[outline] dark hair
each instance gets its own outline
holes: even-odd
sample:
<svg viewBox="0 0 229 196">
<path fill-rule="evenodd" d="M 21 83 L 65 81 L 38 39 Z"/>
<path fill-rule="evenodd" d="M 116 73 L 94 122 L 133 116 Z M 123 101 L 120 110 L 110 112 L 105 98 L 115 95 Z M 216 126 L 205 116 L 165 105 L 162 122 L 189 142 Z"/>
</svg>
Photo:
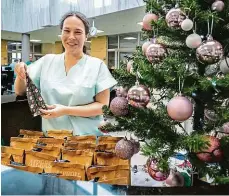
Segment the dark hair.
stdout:
<svg viewBox="0 0 229 196">
<path fill-rule="evenodd" d="M 85 29 L 86 36 L 89 32 L 90 25 L 89 22 L 84 14 L 83 14 L 79 12 L 72 11 L 70 12 L 69 12 L 63 15 L 60 21 L 60 27 L 61 31 L 63 29 L 63 25 L 66 18 L 67 19 L 69 17 L 74 16 L 78 18 L 83 22 Z"/>
<path fill-rule="evenodd" d="M 85 45 L 83 47 L 83 53 L 85 53 L 86 55 L 87 49 Z"/>
</svg>

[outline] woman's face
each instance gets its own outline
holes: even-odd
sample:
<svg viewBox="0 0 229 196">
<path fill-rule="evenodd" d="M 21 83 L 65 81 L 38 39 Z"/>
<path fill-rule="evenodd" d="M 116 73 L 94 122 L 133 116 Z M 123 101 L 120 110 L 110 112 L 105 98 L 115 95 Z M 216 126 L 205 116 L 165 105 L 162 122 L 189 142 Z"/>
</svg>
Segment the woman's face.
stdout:
<svg viewBox="0 0 229 196">
<path fill-rule="evenodd" d="M 62 43 L 66 51 L 66 52 L 73 53 L 78 53 L 79 51 L 83 51 L 83 47 L 84 43 L 86 40 L 85 27 L 83 22 L 78 18 L 74 16 L 69 16 L 71 17 L 66 18 L 63 24 L 62 34 L 61 37 Z"/>
</svg>

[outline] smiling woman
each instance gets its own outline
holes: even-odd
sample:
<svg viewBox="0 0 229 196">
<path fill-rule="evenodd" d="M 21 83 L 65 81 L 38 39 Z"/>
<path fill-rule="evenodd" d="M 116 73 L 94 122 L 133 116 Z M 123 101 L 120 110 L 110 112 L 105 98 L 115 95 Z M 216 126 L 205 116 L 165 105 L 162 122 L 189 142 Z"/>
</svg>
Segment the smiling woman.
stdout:
<svg viewBox="0 0 229 196">
<path fill-rule="evenodd" d="M 43 57 L 28 67 L 28 74 L 39 89 L 44 100 L 47 104 L 48 110 L 41 110 L 42 114 L 42 128 L 45 133 L 48 130 L 62 129 L 73 130 L 74 135 L 102 135 L 98 128 L 99 124 L 102 119 L 102 107 L 109 104 L 110 90 L 117 82 L 111 75 L 106 65 L 100 59 L 89 56 L 82 51 L 89 32 L 89 23 L 84 15 L 78 12 L 70 12 L 63 16 L 60 23 L 62 44 L 65 49 L 64 53 L 58 55 L 50 54 Z M 24 94 L 26 87 L 25 75 L 26 67 L 24 63 L 20 63 L 15 66 L 15 72 L 17 73 L 17 77 L 15 81 L 15 90 L 16 94 Z"/>
</svg>

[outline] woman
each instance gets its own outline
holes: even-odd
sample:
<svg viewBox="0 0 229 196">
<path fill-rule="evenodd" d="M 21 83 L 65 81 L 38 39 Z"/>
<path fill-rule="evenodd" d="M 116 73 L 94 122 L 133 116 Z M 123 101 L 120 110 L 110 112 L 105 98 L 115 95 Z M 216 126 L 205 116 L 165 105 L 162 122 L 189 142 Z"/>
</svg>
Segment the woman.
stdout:
<svg viewBox="0 0 229 196">
<path fill-rule="evenodd" d="M 48 54 L 29 66 L 27 69 L 29 75 L 35 84 L 40 90 L 43 98 L 47 105 L 48 110 L 40 109 L 43 114 L 42 119 L 42 129 L 45 133 L 47 130 L 62 129 L 73 130 L 74 135 L 103 135 L 98 129 L 99 124 L 102 119 L 102 107 L 109 104 L 110 88 L 117 84 L 116 80 L 111 75 L 107 67 L 100 59 L 88 56 L 83 53 L 83 47 L 89 32 L 89 24 L 85 16 L 77 12 L 73 12 L 65 14 L 61 21 L 60 26 L 62 33 L 61 37 L 62 43 L 65 49 L 65 52 L 61 54 Z M 26 89 L 25 72 L 25 63 L 20 63 L 15 66 L 15 72 L 18 74 L 15 82 L 15 92 L 18 96 L 24 94 Z"/>
</svg>

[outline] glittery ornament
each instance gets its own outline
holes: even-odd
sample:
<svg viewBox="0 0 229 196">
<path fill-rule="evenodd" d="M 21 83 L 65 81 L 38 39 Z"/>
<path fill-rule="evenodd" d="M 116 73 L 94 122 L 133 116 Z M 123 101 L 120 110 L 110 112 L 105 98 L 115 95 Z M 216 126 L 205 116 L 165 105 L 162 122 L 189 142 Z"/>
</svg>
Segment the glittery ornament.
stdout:
<svg viewBox="0 0 229 196">
<path fill-rule="evenodd" d="M 167 50 L 163 45 L 156 42 L 156 39 L 153 39 L 151 43 L 148 47 L 146 51 L 146 56 L 149 62 L 152 63 L 158 63 L 162 61 L 167 55 Z"/>
<path fill-rule="evenodd" d="M 224 57 L 222 61 L 221 61 L 219 65 L 220 67 L 221 72 L 224 74 L 228 74 L 229 72 L 229 57 Z"/>
<path fill-rule="evenodd" d="M 228 133 L 229 135 L 229 122 L 228 122 L 224 124 L 222 128 L 223 128 L 223 132 L 226 133 Z"/>
<path fill-rule="evenodd" d="M 194 33 L 190 35 L 186 38 L 186 45 L 190 48 L 196 48 L 200 46 L 202 42 L 202 40 L 200 36 L 198 34 Z"/>
<path fill-rule="evenodd" d="M 167 105 L 167 110 L 168 114 L 172 119 L 177 121 L 181 121 L 181 122 L 186 120 L 192 116 L 193 110 L 193 105 L 189 99 L 185 97 L 181 96 L 177 96 L 177 97 L 172 98 Z"/>
<path fill-rule="evenodd" d="M 186 17 L 184 12 L 180 10 L 182 9 L 178 8 L 172 8 L 166 15 L 166 21 L 168 26 L 175 29 L 180 29 L 181 25 L 181 24 L 185 19 Z"/>
<path fill-rule="evenodd" d="M 162 181 L 166 180 L 166 178 L 168 177 L 168 173 L 167 171 L 163 171 L 159 169 L 161 168 L 158 168 L 158 162 L 157 160 L 152 158 L 151 160 L 150 157 L 147 161 L 147 167 L 149 175 L 155 180 L 158 181 Z"/>
<path fill-rule="evenodd" d="M 134 107 L 140 108 L 142 107 L 146 107 L 147 103 L 148 104 L 150 100 L 150 93 L 148 89 L 148 88 L 143 85 L 139 85 L 139 84 L 140 83 L 136 82 L 135 86 L 131 87 L 128 92 L 127 98 L 129 102 L 129 104 L 133 106 Z"/>
<path fill-rule="evenodd" d="M 115 150 L 116 156 L 120 158 L 125 160 L 130 159 L 131 159 L 131 158 L 134 154 L 134 147 L 131 141 L 130 141 L 125 138 L 122 139 L 118 142 L 116 143 Z"/>
<path fill-rule="evenodd" d="M 132 138 L 129 140 L 132 142 L 134 149 L 134 154 L 137 154 L 140 150 L 140 145 L 139 141 L 137 141 Z"/>
<path fill-rule="evenodd" d="M 220 140 L 217 138 L 213 136 L 206 135 L 205 138 L 205 140 L 209 142 L 209 146 L 203 149 L 199 152 L 196 153 L 196 155 L 200 160 L 204 162 L 211 163 L 218 162 L 222 160 L 223 154 L 222 150 L 220 148 Z"/>
<path fill-rule="evenodd" d="M 193 27 L 193 21 L 187 18 L 181 23 L 181 26 L 182 30 L 186 31 L 190 31 Z"/>
<path fill-rule="evenodd" d="M 212 7 L 211 7 L 213 11 L 218 11 L 219 12 L 223 11 L 224 7 L 225 6 L 223 1 L 217 0 L 212 4 Z"/>
<path fill-rule="evenodd" d="M 215 40 L 213 40 L 212 36 L 209 36 L 207 40 L 202 43 L 197 49 L 196 52 L 196 56 L 198 60 L 200 63 L 209 65 L 210 64 L 214 64 L 218 62 L 222 59 L 224 53 L 222 45 L 217 41 Z"/>
<path fill-rule="evenodd" d="M 170 172 L 169 176 L 168 177 L 165 182 L 165 185 L 168 187 L 180 187 L 184 186 L 184 178 L 182 174 L 175 169 L 171 169 Z"/>
<path fill-rule="evenodd" d="M 116 116 L 124 116 L 128 114 L 128 102 L 126 98 L 122 97 L 117 97 L 113 99 L 110 104 L 110 109 L 112 113 Z"/>
<path fill-rule="evenodd" d="M 149 41 L 145 42 L 142 46 L 142 51 L 145 56 L 145 54 L 147 49 L 151 43 L 152 42 Z"/>
<path fill-rule="evenodd" d="M 116 91 L 116 95 L 119 97 L 123 97 L 126 98 L 127 97 L 128 89 L 129 88 L 125 87 L 119 86 L 121 87 L 118 87 Z"/>
<path fill-rule="evenodd" d="M 150 13 L 148 13 L 144 16 L 143 21 L 143 29 L 148 30 L 152 30 L 152 26 L 151 25 L 152 21 L 156 22 L 158 20 L 158 16 L 156 14 Z"/>
<path fill-rule="evenodd" d="M 217 116 L 215 112 L 213 110 L 205 109 L 204 112 L 204 116 L 206 120 L 213 121 L 213 122 L 217 121 Z"/>
</svg>

